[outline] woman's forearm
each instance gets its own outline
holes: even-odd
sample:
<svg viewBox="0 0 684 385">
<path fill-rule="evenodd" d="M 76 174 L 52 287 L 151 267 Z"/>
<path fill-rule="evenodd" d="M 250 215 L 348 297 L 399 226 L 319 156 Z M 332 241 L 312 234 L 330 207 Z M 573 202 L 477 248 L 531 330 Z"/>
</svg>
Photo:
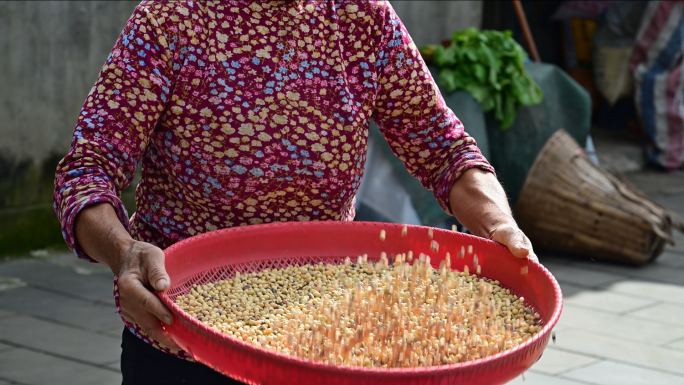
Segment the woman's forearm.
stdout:
<svg viewBox="0 0 684 385">
<path fill-rule="evenodd" d="M 473 234 L 491 240 L 496 230 L 503 225 L 510 225 L 517 226 L 512 216 L 511 210 L 503 188 L 494 174 L 475 168 L 468 170 L 456 180 L 450 191 L 450 207 L 455 217 Z"/>
<path fill-rule="evenodd" d="M 77 243 L 82 250 L 95 260 L 110 267 L 115 274 L 119 273 L 121 266 L 121 256 L 130 248 L 134 241 L 119 220 L 113 207 L 108 203 L 98 203 L 85 208 L 77 215 L 74 227 Z"/>
<path fill-rule="evenodd" d="M 119 220 L 113 207 L 107 203 L 99 203 L 85 208 L 77 216 L 75 222 L 76 241 L 81 249 L 94 259 L 110 267 L 118 279 L 118 302 L 121 314 L 125 319 L 139 326 L 152 338 L 173 351 L 177 351 L 181 349 L 163 330 L 160 320 L 169 325 L 173 324 L 173 316 L 163 303 L 153 293 L 151 288 L 158 291 L 167 290 L 170 284 L 170 279 L 164 268 L 164 255 L 162 250 L 150 244 L 133 240 Z"/>
</svg>

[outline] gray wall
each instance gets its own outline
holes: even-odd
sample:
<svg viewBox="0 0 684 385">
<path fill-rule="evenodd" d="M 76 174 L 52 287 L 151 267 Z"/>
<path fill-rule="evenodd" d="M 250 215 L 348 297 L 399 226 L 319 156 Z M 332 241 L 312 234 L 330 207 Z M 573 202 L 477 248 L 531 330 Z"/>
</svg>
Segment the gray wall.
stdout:
<svg viewBox="0 0 684 385">
<path fill-rule="evenodd" d="M 63 243 L 55 215 L 52 211 L 52 195 L 55 165 L 68 149 L 80 109 L 115 41 L 138 2 L 134 1 L 105 2 L 101 1 L 48 1 L 40 2 L 0 1 L 0 254 L 16 253 Z"/>
<path fill-rule="evenodd" d="M 0 83 L 2 88 L 0 92 L 0 155 L 8 162 L 30 159 L 40 162 L 54 154 L 63 154 L 68 147 L 78 113 L 110 50 L 137 2 L 124 1 L 120 2 L 85 1 L 63 2 L 54 1 L 34 2 L 10 2 L 2 1 L 0 6 Z"/>
<path fill-rule="evenodd" d="M 451 37 L 452 33 L 456 30 L 471 27 L 481 28 L 482 21 L 483 1 L 402 1 L 390 0 L 390 2 L 418 47 L 428 44 L 436 44 Z"/>
</svg>

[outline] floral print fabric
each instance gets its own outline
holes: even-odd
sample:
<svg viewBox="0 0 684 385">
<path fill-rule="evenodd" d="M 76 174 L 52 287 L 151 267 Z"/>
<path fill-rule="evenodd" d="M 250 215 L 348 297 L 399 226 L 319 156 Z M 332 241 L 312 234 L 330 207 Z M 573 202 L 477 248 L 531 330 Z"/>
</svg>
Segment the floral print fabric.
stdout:
<svg viewBox="0 0 684 385">
<path fill-rule="evenodd" d="M 110 202 L 133 237 L 163 248 L 193 235 L 226 227 L 284 221 L 353 220 L 354 197 L 361 181 L 366 154 L 369 119 L 373 118 L 393 150 L 422 185 L 431 190 L 447 213 L 450 186 L 466 170 L 473 167 L 493 171 L 452 111 L 447 108 L 415 45 L 389 3 L 372 1 L 256 2 L 225 1 L 205 2 L 182 1 L 164 2 L 142 2 L 132 15 L 106 61 L 80 113 L 69 153 L 57 167 L 54 202 L 65 240 L 81 259 L 93 260 L 75 245 L 73 222 L 80 209 L 97 202 Z M 137 211 L 130 220 L 118 194 L 131 183 L 138 162 L 142 167 L 142 177 L 136 191 Z M 137 335 L 156 346 L 134 325 L 129 325 Z"/>
</svg>

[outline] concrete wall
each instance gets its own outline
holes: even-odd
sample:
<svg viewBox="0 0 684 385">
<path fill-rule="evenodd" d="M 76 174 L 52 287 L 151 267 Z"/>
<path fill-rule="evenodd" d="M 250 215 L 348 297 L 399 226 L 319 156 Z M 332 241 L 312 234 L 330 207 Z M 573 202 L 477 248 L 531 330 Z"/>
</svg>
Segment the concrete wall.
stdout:
<svg viewBox="0 0 684 385">
<path fill-rule="evenodd" d="M 0 254 L 15 253 L 63 243 L 55 215 L 52 211 L 52 195 L 55 166 L 68 149 L 79 111 L 109 52 L 131 13 L 138 2 L 132 1 L 63 1 L 24 2 L 0 1 Z"/>
<path fill-rule="evenodd" d="M 57 221 L 52 209 L 52 194 L 56 163 L 66 154 L 81 106 L 110 50 L 138 1 L 0 1 L 0 254 L 18 253 L 50 246 L 59 246 L 63 244 Z M 437 43 L 449 37 L 454 29 L 480 25 L 482 4 L 476 1 L 444 2 L 440 1 L 391 1 L 394 7 L 418 45 Z M 132 187 L 124 193 L 124 201 L 132 208 Z"/>
<path fill-rule="evenodd" d="M 451 37 L 452 33 L 456 30 L 471 27 L 481 28 L 483 13 L 483 1 L 391 1 L 390 2 L 404 24 L 418 47 L 428 44 L 436 44 Z"/>
<path fill-rule="evenodd" d="M 0 94 L 0 135 L 3 139 L 0 143 L 0 154 L 8 161 L 31 159 L 41 161 L 54 154 L 62 154 L 68 147 L 79 110 L 110 50 L 137 2 L 118 2 L 82 1 L 6 2 L 0 4 L 0 80 L 1 88 Z"/>
</svg>

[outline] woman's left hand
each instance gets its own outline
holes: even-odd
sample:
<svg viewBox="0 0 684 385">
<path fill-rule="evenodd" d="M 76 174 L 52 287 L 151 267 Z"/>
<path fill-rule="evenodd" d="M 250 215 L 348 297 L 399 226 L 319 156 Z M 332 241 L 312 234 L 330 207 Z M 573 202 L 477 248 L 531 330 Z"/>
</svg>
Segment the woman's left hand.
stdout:
<svg viewBox="0 0 684 385">
<path fill-rule="evenodd" d="M 466 171 L 453 185 L 450 192 L 450 205 L 453 213 L 456 217 L 472 234 L 495 241 L 507 247 L 516 258 L 528 258 L 538 263 L 537 257 L 528 238 L 518 226 L 512 215 L 504 190 L 494 174 L 473 168 Z"/>
<path fill-rule="evenodd" d="M 490 239 L 507 247 L 516 258 L 528 258 L 536 262 L 539 262 L 537 257 L 533 250 L 531 242 L 525 234 L 516 225 L 504 224 L 494 229 L 490 236 Z"/>
</svg>

